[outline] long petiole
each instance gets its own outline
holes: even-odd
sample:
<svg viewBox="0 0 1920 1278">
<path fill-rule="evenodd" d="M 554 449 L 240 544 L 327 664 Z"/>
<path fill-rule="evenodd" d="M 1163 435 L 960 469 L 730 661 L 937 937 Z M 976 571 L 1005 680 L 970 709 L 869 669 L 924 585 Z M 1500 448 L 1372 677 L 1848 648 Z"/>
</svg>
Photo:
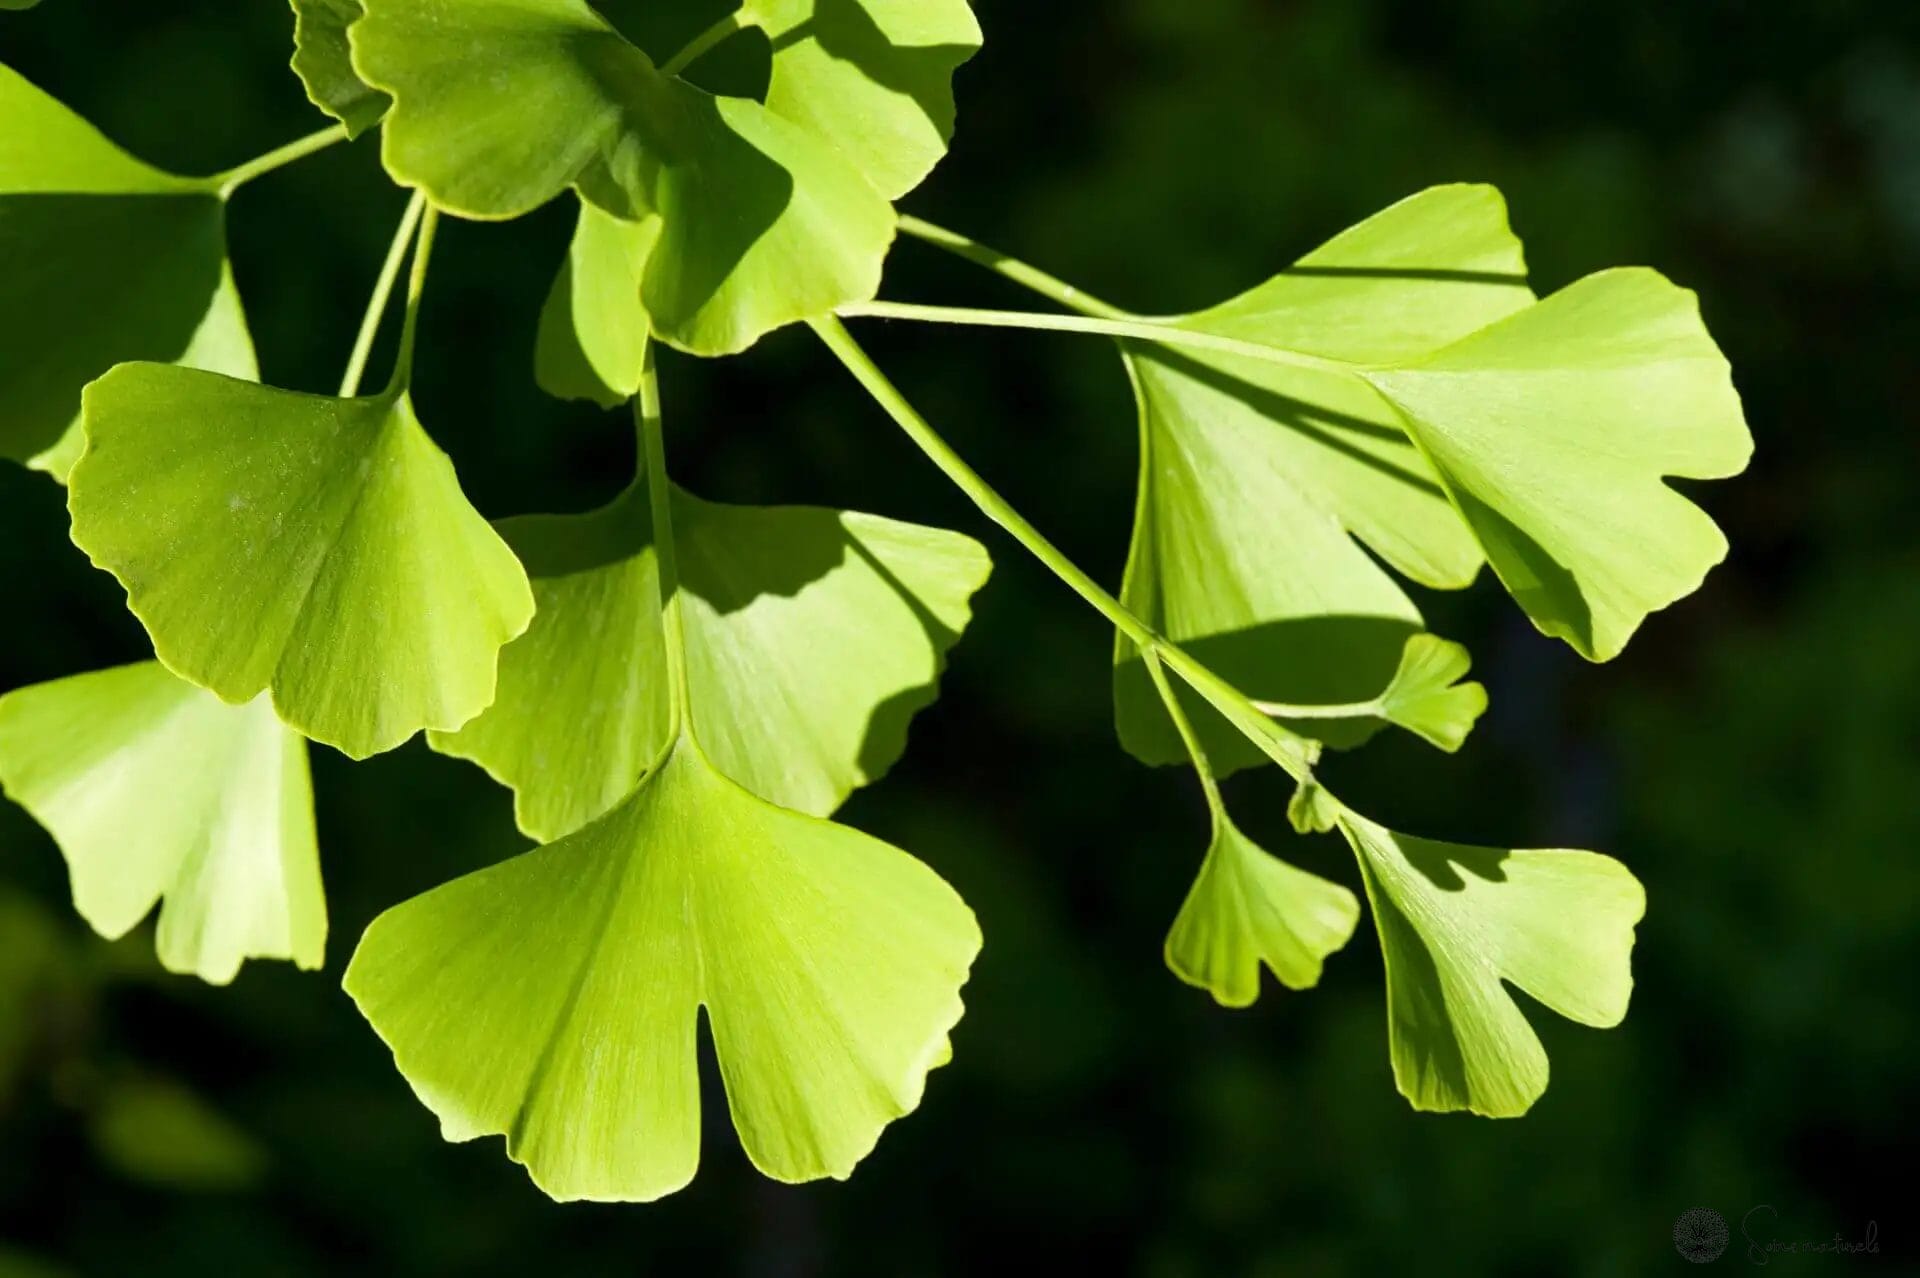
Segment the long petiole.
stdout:
<svg viewBox="0 0 1920 1278">
<path fill-rule="evenodd" d="M 422 216 L 415 244 L 399 346 L 394 369 L 387 393 L 393 395 L 403 394 L 411 387 L 418 322 L 438 218 L 438 211 L 428 205 Z"/>
<path fill-rule="evenodd" d="M 1318 747 L 1267 718 L 1236 689 L 1152 629 L 1063 554 L 960 457 L 904 397 L 835 317 L 827 317 L 809 321 L 817 334 L 890 417 L 987 517 L 1000 526 L 1146 654 L 1150 650 L 1296 780 L 1309 779 Z"/>
<path fill-rule="evenodd" d="M 1167 322 L 1148 319 L 1119 319 L 1088 315 L 1069 315 L 879 302 L 842 306 L 836 314 L 846 318 L 874 318 L 1084 334 L 1191 347 L 1267 363 L 1326 371 L 1350 372 L 1362 366 L 1229 337 L 1178 327 Z"/>
<path fill-rule="evenodd" d="M 393 238 L 362 320 L 339 393 L 342 399 L 357 395 L 375 339 L 407 252 L 426 207 L 425 195 L 417 190 L 409 202 Z"/>
<path fill-rule="evenodd" d="M 215 190 L 222 199 L 228 198 L 242 186 L 255 179 L 346 140 L 348 135 L 344 125 L 335 125 L 289 143 L 206 180 L 208 186 Z"/>
<path fill-rule="evenodd" d="M 657 569 L 657 579 L 665 643 L 674 737 L 691 727 L 686 652 L 677 562 L 677 551 L 671 513 L 671 493 L 665 456 L 662 413 L 653 342 L 647 342 L 634 409 L 644 467 L 647 498 L 651 514 Z"/>
<path fill-rule="evenodd" d="M 898 223 L 901 231 L 1021 285 L 1065 308 L 1095 317 L 1117 320 L 1136 319 L 1135 315 L 1092 296 L 1059 278 L 961 234 L 909 215 L 902 215 Z"/>
<path fill-rule="evenodd" d="M 1224 816 L 1224 803 L 1208 757 L 1198 735 L 1164 672 L 1158 652 L 1151 648 L 1141 648 L 1140 656 L 1186 748 L 1205 795 L 1210 814 L 1217 824 Z"/>
<path fill-rule="evenodd" d="M 679 75 L 690 66 L 733 35 L 747 29 L 739 13 L 735 11 L 717 21 L 694 38 L 662 66 L 660 70 L 669 75 Z"/>
</svg>

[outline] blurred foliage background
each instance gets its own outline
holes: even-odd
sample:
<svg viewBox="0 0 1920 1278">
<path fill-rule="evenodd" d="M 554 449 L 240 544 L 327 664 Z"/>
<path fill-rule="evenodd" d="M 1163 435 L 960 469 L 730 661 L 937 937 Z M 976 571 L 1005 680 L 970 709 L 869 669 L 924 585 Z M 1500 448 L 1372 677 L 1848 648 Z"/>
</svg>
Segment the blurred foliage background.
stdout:
<svg viewBox="0 0 1920 1278">
<path fill-rule="evenodd" d="M 1506 191 L 1542 292 L 1609 264 L 1650 263 L 1697 290 L 1745 395 L 1760 451 L 1750 475 L 1700 494 L 1734 541 L 1733 560 L 1602 669 L 1537 636 L 1490 582 L 1425 603 L 1433 628 L 1472 645 L 1495 707 L 1462 756 L 1449 760 L 1399 734 L 1337 764 L 1336 781 L 1372 814 L 1442 838 L 1606 848 L 1648 885 L 1633 1011 L 1620 1031 L 1588 1032 L 1535 1009 L 1555 1081 L 1530 1118 L 1505 1123 L 1411 1114 L 1389 1077 L 1378 952 L 1366 923 L 1310 995 L 1269 988 L 1253 1011 L 1223 1012 L 1162 969 L 1158 947 L 1204 846 L 1203 811 L 1189 778 L 1137 767 L 1113 743 L 1104 627 L 953 495 L 802 330 L 718 366 L 674 358 L 663 368 L 676 470 L 711 497 L 841 504 L 975 531 L 1001 564 L 906 761 L 843 816 L 931 861 L 977 908 L 987 936 L 950 1066 L 850 1183 L 782 1188 L 747 1167 L 711 1087 L 704 1166 L 692 1189 L 653 1207 L 553 1206 L 491 1142 L 446 1146 L 336 982 L 360 930 L 384 906 L 517 850 L 507 798 L 476 770 L 413 745 L 360 767 L 316 751 L 319 818 L 333 929 L 324 975 L 255 963 L 226 991 L 157 972 L 145 932 L 108 946 L 72 915 L 56 848 L 17 808 L 0 809 L 0 1275 L 231 1273 L 925 1275 L 985 1272 L 1016 1259 L 1075 1273 L 1162 1275 L 1639 1274 L 1677 1263 L 1668 1234 L 1683 1209 L 1777 1207 L 1776 1237 L 1822 1239 L 1878 1219 L 1887 1268 L 1915 1263 L 1891 1168 L 1911 1165 L 1920 1112 L 1913 974 L 1920 965 L 1920 359 L 1920 5 L 1886 0 L 1054 0 L 976 0 L 989 46 L 960 76 L 961 126 L 951 159 L 907 205 L 1141 310 L 1191 308 L 1249 286 L 1343 226 L 1430 182 L 1490 179 Z M 626 420 L 544 398 L 529 373 L 536 310 L 572 222 L 558 205 L 510 226 L 450 225 L 434 262 L 416 399 L 486 514 L 587 508 L 622 486 L 633 464 Z M 291 17 L 273 0 L 53 1 L 0 19 L 0 56 L 149 160 L 190 172 L 222 168 L 320 125 L 286 66 Z M 1117 583 L 1131 507 L 1134 423 L 1118 360 L 1098 340 L 865 327 L 861 335 L 949 437 L 1081 562 Z M 403 197 L 384 183 L 373 141 L 333 151 L 250 187 L 233 206 L 235 260 L 269 381 L 330 391 Z M 0 688 L 146 656 L 113 584 L 68 544 L 61 492 L 35 473 L 0 470 Z M 1285 830 L 1285 786 L 1269 771 L 1231 783 L 1243 826 L 1290 858 L 1353 883 L 1345 849 Z M 889 271 L 891 297 L 1028 306 L 1030 298 L 910 243 Z M 613 10 L 662 51 L 722 6 L 629 2 Z M 706 71 L 751 86 L 757 52 L 745 44 Z M 1825 1272 L 1868 1261 L 1780 1257 Z"/>
</svg>

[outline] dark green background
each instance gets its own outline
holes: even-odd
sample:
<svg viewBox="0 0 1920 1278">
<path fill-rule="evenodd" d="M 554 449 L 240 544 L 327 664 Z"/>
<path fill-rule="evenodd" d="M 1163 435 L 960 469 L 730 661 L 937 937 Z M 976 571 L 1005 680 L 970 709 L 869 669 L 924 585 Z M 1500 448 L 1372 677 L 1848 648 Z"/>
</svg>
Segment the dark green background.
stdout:
<svg viewBox="0 0 1920 1278">
<path fill-rule="evenodd" d="M 336 985 L 357 934 L 380 908 L 515 850 L 507 800 L 475 770 L 414 745 L 360 767 L 318 750 L 316 787 L 333 931 L 324 975 L 256 963 L 224 992 L 154 972 L 145 935 L 109 948 L 72 917 L 56 849 L 17 809 L 0 818 L 0 1272 L 94 1274 L 975 1274 L 1027 1262 L 1078 1275 L 1644 1274 L 1685 1267 L 1668 1238 L 1682 1210 L 1710 1206 L 1731 1219 L 1769 1203 L 1779 1239 L 1857 1238 L 1877 1219 L 1880 1258 L 1776 1257 L 1777 1273 L 1894 1272 L 1920 1255 L 1896 1171 L 1911 1171 L 1920 1096 L 1913 976 L 1920 963 L 1920 360 L 1920 6 L 1895 0 L 1317 0 L 977 0 L 989 46 L 960 76 L 961 126 L 950 161 L 906 203 L 1138 309 L 1191 308 L 1252 284 L 1342 226 L 1430 182 L 1482 178 L 1505 189 L 1543 291 L 1608 264 L 1649 263 L 1702 292 L 1707 319 L 1733 361 L 1760 450 L 1749 475 L 1699 492 L 1736 547 L 1700 595 L 1651 620 L 1620 661 L 1594 668 L 1535 634 L 1488 579 L 1463 596 L 1423 598 L 1435 629 L 1471 643 L 1494 709 L 1456 759 L 1397 736 L 1337 765 L 1336 780 L 1375 816 L 1442 837 L 1609 849 L 1647 883 L 1633 1010 L 1621 1030 L 1594 1033 L 1534 1009 L 1555 1081 L 1530 1118 L 1505 1122 L 1411 1114 L 1388 1074 L 1379 957 L 1366 924 L 1309 995 L 1268 988 L 1255 1010 L 1226 1013 L 1164 971 L 1158 948 L 1205 841 L 1191 781 L 1136 766 L 1113 743 L 1103 625 L 957 499 L 802 330 L 777 335 L 734 362 L 664 367 L 675 467 L 711 497 L 842 504 L 976 531 L 1001 565 L 905 762 L 843 815 L 932 862 L 977 908 L 987 936 L 950 1066 L 850 1183 L 784 1189 L 751 1173 L 710 1092 L 705 1160 L 693 1188 L 651 1208 L 550 1205 L 491 1140 L 449 1147 Z M 285 66 L 291 20 L 275 0 L 55 0 L 0 20 L 0 56 L 150 160 L 192 172 L 224 167 L 320 125 Z M 449 226 L 429 287 L 417 401 L 487 515 L 587 507 L 621 486 L 632 463 L 625 421 L 543 398 L 529 375 L 534 316 L 571 222 L 559 206 L 509 226 Z M 1117 580 L 1132 497 L 1133 418 L 1117 360 L 1098 340 L 863 326 L 876 354 L 966 455 L 1098 576 Z M 370 141 L 272 176 L 235 200 L 233 250 L 268 380 L 331 390 L 402 197 L 383 182 Z M 67 544 L 61 494 L 41 476 L 0 470 L 0 688 L 144 656 L 112 583 Z M 891 297 L 1025 307 L 1028 298 L 909 243 L 889 272 Z M 1285 833 L 1283 783 L 1270 772 L 1231 784 L 1242 825 L 1278 851 L 1352 883 L 1342 847 Z M 252 1144 L 236 1148 L 190 1109 L 147 1102 L 170 1079 Z M 629 4 L 684 34 L 718 7 Z M 711 74 L 751 78 L 750 47 Z"/>
</svg>

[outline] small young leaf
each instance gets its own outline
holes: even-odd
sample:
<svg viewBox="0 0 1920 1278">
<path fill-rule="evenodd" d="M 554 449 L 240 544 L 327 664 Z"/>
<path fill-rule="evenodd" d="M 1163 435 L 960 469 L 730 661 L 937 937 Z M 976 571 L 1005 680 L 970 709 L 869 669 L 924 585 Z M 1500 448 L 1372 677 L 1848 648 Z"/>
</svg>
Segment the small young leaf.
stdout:
<svg viewBox="0 0 1920 1278">
<path fill-rule="evenodd" d="M 602 209 L 633 222 L 660 217 L 659 241 L 647 262 L 640 298 L 656 336 L 700 355 L 730 354 L 746 348 L 767 331 L 873 297 L 896 224 L 891 206 L 840 152 L 751 99 L 715 97 L 659 71 L 582 0 L 471 0 L 452 14 L 442 0 L 363 0 L 365 15 L 353 30 L 354 65 L 362 77 L 395 98 L 383 132 L 383 160 L 398 182 L 423 188 L 443 209 L 472 218 L 509 218 L 528 212 L 573 185 Z"/>
<path fill-rule="evenodd" d="M 1744 470 L 1753 446 L 1726 360 L 1704 328 L 1694 295 L 1646 269 L 1621 269 L 1587 277 L 1523 311 L 1405 367 L 1368 373 L 1368 380 L 1393 401 L 1477 535 L 1498 576 L 1543 633 L 1561 637 L 1590 661 L 1615 657 L 1647 615 L 1693 592 L 1726 552 L 1726 541 L 1707 514 L 1663 482 L 1663 477 L 1725 478 Z"/>
<path fill-rule="evenodd" d="M 358 759 L 393 748 L 423 728 L 454 729 L 493 701 L 498 650 L 526 629 L 534 612 L 531 591 L 519 562 L 462 495 L 449 460 L 425 435 L 405 394 L 346 400 L 282 391 L 211 374 L 158 365 L 121 365 L 86 389 L 86 450 L 72 472 L 69 502 L 75 543 L 119 579 L 167 667 L 236 703 L 269 689 L 284 721 Z"/>
<path fill-rule="evenodd" d="M 360 0 L 291 0 L 296 19 L 292 67 L 314 105 L 345 125 L 349 137 L 355 137 L 378 124 L 390 104 L 388 97 L 361 81 L 351 64 L 348 30 L 361 16 Z"/>
<path fill-rule="evenodd" d="M 773 57 L 766 106 L 826 141 L 855 163 L 883 197 L 897 199 L 918 185 L 945 154 L 956 116 L 951 83 L 954 72 L 980 49 L 983 35 L 966 0 L 746 0 L 739 11 L 742 23 L 760 27 L 772 41 Z"/>
<path fill-rule="evenodd" d="M 116 939 L 135 926 L 163 899 L 156 945 L 163 966 L 220 984 L 232 981 L 245 957 L 291 958 L 303 969 L 321 966 L 327 924 L 316 848 L 305 742 L 279 722 L 263 698 L 236 708 L 171 674 L 153 661 L 27 687 L 0 697 L 0 786 L 50 831 L 68 861 L 76 910 L 103 936 Z"/>
<path fill-rule="evenodd" d="M 367 929 L 344 983 L 451 1141 L 500 1133 L 540 1187 L 559 1200 L 651 1201 L 688 1183 L 699 1159 L 696 1017 L 704 1005 L 736 1129 L 753 1164 L 777 1180 L 846 1177 L 891 1120 L 914 1109 L 963 1009 L 958 993 L 981 943 L 974 916 L 938 875 L 904 853 L 856 831 L 772 806 L 724 778 L 684 736 L 626 801 L 564 840 L 450 883 L 384 913 Z"/>
<path fill-rule="evenodd" d="M 1391 683 L 1379 698 L 1383 717 L 1448 752 L 1457 751 L 1488 704 L 1484 687 L 1476 682 L 1460 683 L 1472 665 L 1469 653 L 1463 646 L 1429 635 L 1416 635 L 1408 640 Z"/>
<path fill-rule="evenodd" d="M 1248 1007 L 1258 998 L 1262 961 L 1288 989 L 1303 990 L 1317 985 L 1325 958 L 1348 943 L 1359 916 L 1358 902 L 1348 889 L 1297 868 L 1269 854 L 1245 837 L 1223 814 L 1217 814 L 1213 843 L 1167 938 L 1164 953 L 1169 968 L 1184 982 L 1210 991 L 1221 1006 Z"/>
<path fill-rule="evenodd" d="M 991 571 L 985 550 L 963 535 L 860 514 L 805 507 L 755 508 L 708 503 L 676 489 L 673 502 L 695 728 L 720 769 L 763 799 L 820 817 L 832 813 L 853 789 L 877 778 L 902 754 L 910 715 L 932 701 L 945 654 L 970 619 L 969 601 Z M 526 832 L 547 840 L 576 829 L 626 796 L 669 739 L 665 660 L 647 491 L 643 482 L 601 511 L 578 517 L 540 516 L 503 521 L 501 531 L 531 572 L 538 612 L 529 633 L 502 653 L 498 701 L 458 733 L 431 735 L 434 748 L 474 760 L 516 791 L 516 816 Z"/>
<path fill-rule="evenodd" d="M 0 455 L 64 477 L 80 447 L 79 420 L 82 387 L 114 364 L 131 360 L 171 361 L 245 377 L 256 376 L 255 356 L 226 258 L 223 200 L 208 184 L 163 173 L 127 155 L 62 105 L 5 66 L 0 69 L 0 263 L 0 350 Z"/>
<path fill-rule="evenodd" d="M 537 384 L 557 398 L 589 400 L 609 409 L 630 400 L 637 390 L 650 326 L 639 299 L 646 263 L 660 232 L 659 218 L 636 223 L 617 218 L 583 199 L 569 251 L 546 300 L 539 319 L 535 364 Z"/>
<path fill-rule="evenodd" d="M 1296 832 L 1304 835 L 1330 832 L 1336 827 L 1341 809 L 1339 804 L 1317 780 L 1310 777 L 1297 784 L 1288 806 L 1289 822 Z"/>
<path fill-rule="evenodd" d="M 1584 1025 L 1609 1028 L 1624 1019 L 1631 991 L 1630 955 L 1635 925 L 1644 913 L 1645 894 L 1634 876 L 1612 858 L 1585 851 L 1485 849 L 1402 836 L 1344 810 L 1339 821 L 1360 862 L 1386 965 L 1390 1047 L 1398 1087 L 1417 1110 L 1467 1110 L 1493 1118 L 1523 1114 L 1548 1086 L 1548 1061 L 1539 1040 L 1501 981 L 1510 983 L 1561 1014 Z"/>
<path fill-rule="evenodd" d="M 1407 639 L 1422 627 L 1418 609 L 1354 539 L 1415 580 L 1435 587 L 1464 587 L 1477 572 L 1481 552 L 1391 407 L 1355 372 L 1294 366 L 1128 341 L 1122 345 L 1139 403 L 1142 458 L 1137 516 L 1121 599 L 1142 617 L 1253 697 L 1297 705 L 1354 703 L 1374 698 L 1393 675 Z M 1531 303 L 1523 258 L 1497 191 L 1485 186 L 1444 186 L 1413 195 L 1343 233 L 1264 285 L 1220 307 L 1171 321 L 1175 326 L 1358 364 L 1423 355 Z M 1116 649 L 1116 715 L 1123 745 L 1149 764 L 1178 762 L 1186 755 L 1128 643 Z M 1259 762 L 1260 753 L 1214 715 L 1198 714 L 1195 725 L 1222 774 Z M 1357 745 L 1379 727 L 1378 719 L 1362 717 L 1296 725 L 1335 746 Z"/>
</svg>

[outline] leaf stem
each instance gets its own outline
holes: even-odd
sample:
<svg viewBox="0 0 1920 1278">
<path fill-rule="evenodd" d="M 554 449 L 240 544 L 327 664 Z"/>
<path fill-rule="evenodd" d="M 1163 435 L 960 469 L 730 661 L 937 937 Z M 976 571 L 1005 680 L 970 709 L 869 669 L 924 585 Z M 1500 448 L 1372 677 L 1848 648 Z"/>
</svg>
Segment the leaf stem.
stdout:
<svg viewBox="0 0 1920 1278">
<path fill-rule="evenodd" d="M 1217 826 L 1225 814 L 1223 799 L 1208 757 L 1198 735 L 1165 674 L 1159 654 L 1151 648 L 1141 648 L 1140 655 L 1169 715 L 1185 745 L 1203 790 L 1210 813 Z"/>
<path fill-rule="evenodd" d="M 694 38 L 662 66 L 661 70 L 668 75 L 680 75 L 690 66 L 733 35 L 746 29 L 747 25 L 742 19 L 740 12 L 736 10 L 717 21 Z"/>
<path fill-rule="evenodd" d="M 340 398 L 350 398 L 357 395 L 371 351 L 406 254 L 426 206 L 424 193 L 416 191 L 408 204 L 392 240 L 361 323 L 339 391 Z"/>
<path fill-rule="evenodd" d="M 671 512 L 671 492 L 665 455 L 662 408 L 655 362 L 655 342 L 647 341 L 637 395 L 633 404 L 644 466 L 647 498 L 651 514 L 673 726 L 669 736 L 675 739 L 691 725 L 685 634 L 682 614 L 676 543 Z"/>
<path fill-rule="evenodd" d="M 1264 716 L 1243 694 L 1155 631 L 1072 562 L 964 461 L 911 405 L 836 318 L 829 316 L 809 321 L 815 332 L 884 410 L 943 473 L 991 520 L 1000 526 L 1146 654 L 1153 652 L 1296 780 L 1309 778 L 1318 747 Z"/>
<path fill-rule="evenodd" d="M 438 218 L 438 211 L 427 204 L 422 215 L 415 244 L 400 341 L 388 394 L 398 396 L 411 388 L 418 321 Z"/>
<path fill-rule="evenodd" d="M 1089 316 L 1117 320 L 1138 318 L 1131 313 L 1107 303 L 1048 273 L 961 234 L 909 215 L 900 215 L 899 226 L 901 231 L 1010 280 L 1069 309 Z"/>
<path fill-rule="evenodd" d="M 345 125 L 335 125 L 286 144 L 233 168 L 207 178 L 207 183 L 223 199 L 229 198 L 236 190 L 257 178 L 346 140 L 348 136 Z"/>
<path fill-rule="evenodd" d="M 1281 718 L 1302 719 L 1337 719 L 1376 716 L 1383 716 L 1384 710 L 1381 698 L 1377 697 L 1369 701 L 1338 704 L 1312 705 L 1300 705 L 1251 699 L 1250 704 L 1265 714 Z"/>
<path fill-rule="evenodd" d="M 842 306 L 836 314 L 846 318 L 875 318 L 1086 334 L 1197 348 L 1267 363 L 1326 371 L 1350 372 L 1362 366 L 1258 343 L 1176 326 L 1161 319 L 1118 319 L 1087 315 L 1066 316 L 1043 313 L 876 302 Z"/>
</svg>

